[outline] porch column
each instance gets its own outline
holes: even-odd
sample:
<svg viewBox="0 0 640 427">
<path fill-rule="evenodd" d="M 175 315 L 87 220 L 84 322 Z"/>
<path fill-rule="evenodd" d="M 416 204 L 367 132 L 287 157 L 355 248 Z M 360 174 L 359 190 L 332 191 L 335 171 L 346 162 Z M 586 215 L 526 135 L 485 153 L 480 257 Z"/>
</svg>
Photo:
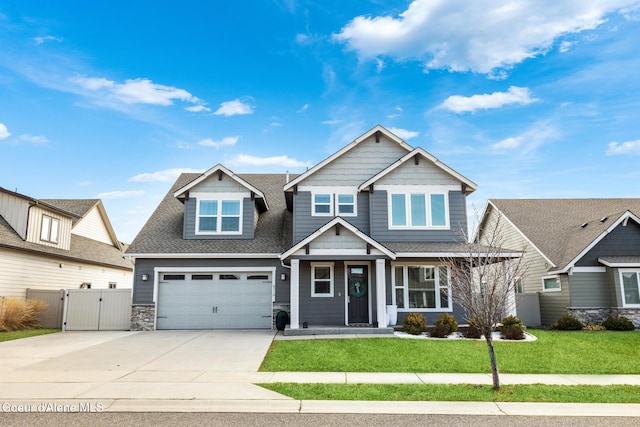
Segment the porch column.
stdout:
<svg viewBox="0 0 640 427">
<path fill-rule="evenodd" d="M 386 298 L 386 282 L 385 259 L 376 259 L 376 308 L 378 324 L 378 328 L 387 328 Z"/>
<path fill-rule="evenodd" d="M 299 329 L 299 259 L 291 259 L 290 296 L 290 329 Z"/>
</svg>

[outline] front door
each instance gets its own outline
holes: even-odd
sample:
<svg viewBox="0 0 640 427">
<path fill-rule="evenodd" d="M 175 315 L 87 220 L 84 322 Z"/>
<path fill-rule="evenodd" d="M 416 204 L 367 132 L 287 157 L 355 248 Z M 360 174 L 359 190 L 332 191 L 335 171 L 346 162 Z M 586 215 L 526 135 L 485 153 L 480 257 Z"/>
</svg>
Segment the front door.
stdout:
<svg viewBox="0 0 640 427">
<path fill-rule="evenodd" d="M 348 289 L 347 289 L 349 301 L 349 324 L 369 323 L 368 302 L 369 298 L 368 279 L 368 267 L 365 265 L 349 265 L 347 268 L 347 279 Z"/>
</svg>

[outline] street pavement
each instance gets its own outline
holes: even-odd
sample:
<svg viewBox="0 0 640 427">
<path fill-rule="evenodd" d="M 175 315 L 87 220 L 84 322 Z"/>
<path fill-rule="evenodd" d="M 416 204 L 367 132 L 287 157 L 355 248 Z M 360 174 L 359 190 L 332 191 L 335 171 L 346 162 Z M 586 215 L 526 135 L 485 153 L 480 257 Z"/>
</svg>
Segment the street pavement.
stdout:
<svg viewBox="0 0 640 427">
<path fill-rule="evenodd" d="M 296 372 L 258 372 L 259 366 L 274 338 L 279 339 L 274 331 L 156 331 L 152 332 L 65 332 L 0 343 L 0 413 L 97 412 L 246 412 L 319 414 L 413 414 L 595 416 L 600 417 L 640 417 L 640 404 L 513 403 L 509 402 L 396 402 L 296 400 L 261 387 L 255 384 L 283 382 L 306 383 L 386 384 L 491 384 L 491 374 L 360 373 L 347 372 L 300 373 Z M 555 384 L 562 385 L 595 384 L 599 385 L 618 384 L 640 385 L 640 375 L 529 375 L 501 374 L 501 384 Z"/>
</svg>

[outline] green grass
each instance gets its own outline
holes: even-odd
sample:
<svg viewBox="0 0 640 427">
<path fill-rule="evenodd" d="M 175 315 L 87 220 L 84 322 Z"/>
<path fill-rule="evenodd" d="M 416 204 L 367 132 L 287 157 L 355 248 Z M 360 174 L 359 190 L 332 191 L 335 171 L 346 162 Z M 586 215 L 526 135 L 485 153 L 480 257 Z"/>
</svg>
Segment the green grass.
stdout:
<svg viewBox="0 0 640 427">
<path fill-rule="evenodd" d="M 467 401 L 490 402 L 554 402 L 577 403 L 640 403 L 640 386 L 604 386 L 586 385 L 566 386 L 533 384 L 535 385 L 503 385 L 498 393 L 487 385 L 470 385 L 424 384 L 420 385 L 396 384 L 312 384 L 270 383 L 272 384 L 258 384 L 263 387 L 299 400 L 363 400 L 386 401 Z"/>
<path fill-rule="evenodd" d="M 41 335 L 49 334 L 53 333 L 60 332 L 60 329 L 31 329 L 27 330 L 9 331 L 4 332 L 0 332 L 0 342 L 15 340 L 25 338 Z"/>
<path fill-rule="evenodd" d="M 274 341 L 261 367 L 261 371 L 327 372 L 407 372 L 430 373 L 487 373 L 491 370 L 485 341 L 465 340 L 425 340 L 394 338 L 364 338 L 360 339 L 345 339 Z M 640 331 L 630 332 L 601 331 L 597 332 L 575 332 L 528 330 L 539 339 L 534 342 L 494 342 L 500 373 L 585 374 L 640 374 L 640 360 L 637 356 L 640 345 Z"/>
</svg>

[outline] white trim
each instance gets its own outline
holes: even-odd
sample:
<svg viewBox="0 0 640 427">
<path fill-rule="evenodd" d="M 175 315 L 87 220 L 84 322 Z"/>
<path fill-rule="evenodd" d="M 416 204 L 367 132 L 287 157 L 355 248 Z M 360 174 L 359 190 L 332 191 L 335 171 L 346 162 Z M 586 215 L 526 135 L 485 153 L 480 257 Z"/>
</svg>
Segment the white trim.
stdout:
<svg viewBox="0 0 640 427">
<path fill-rule="evenodd" d="M 395 135 L 388 130 L 381 126 L 378 125 L 366 132 L 344 147 L 335 153 L 314 166 L 284 186 L 284 192 L 291 190 L 296 185 L 319 170 L 356 146 L 361 142 L 374 135 L 378 130 L 389 139 L 397 143 L 409 152 L 413 150 L 413 148 L 396 135 Z"/>
<path fill-rule="evenodd" d="M 297 259 L 291 259 L 290 294 L 290 329 L 299 329 L 299 294 L 300 290 L 299 283 L 300 261 Z"/>
<path fill-rule="evenodd" d="M 311 193 L 311 216 L 318 217 L 332 217 L 334 210 L 334 196 L 331 192 L 327 192 L 320 190 Z M 316 203 L 316 196 L 325 196 L 329 198 L 328 207 L 329 205 L 329 212 L 316 212 L 316 206 L 326 206 L 328 203 Z"/>
<path fill-rule="evenodd" d="M 640 263 L 636 262 L 609 262 L 602 258 L 598 258 L 598 262 L 608 267 L 615 268 L 627 268 L 640 267 Z M 600 267 L 603 268 L 604 270 L 604 267 Z"/>
<path fill-rule="evenodd" d="M 311 216 L 316 217 L 343 216 L 341 217 L 356 217 L 358 214 L 358 199 L 357 197 L 358 193 L 357 188 L 350 186 L 300 186 L 298 189 L 299 192 L 311 192 Z M 316 213 L 315 210 L 316 203 L 315 198 L 316 195 L 326 195 L 330 196 L 330 200 L 329 204 L 330 208 L 328 213 Z M 348 195 L 353 197 L 353 213 L 339 213 L 339 197 L 344 195 Z"/>
<path fill-rule="evenodd" d="M 396 297 L 396 288 L 403 288 L 404 299 L 402 308 L 398 307 L 398 312 L 423 312 L 427 313 L 432 312 L 453 312 L 453 300 L 451 282 L 451 276 L 447 266 L 441 263 L 425 262 L 393 262 L 390 264 L 391 274 L 391 286 L 392 304 L 399 306 Z M 407 267 L 426 267 L 434 269 L 434 282 L 435 286 L 434 291 L 434 300 L 436 307 L 430 308 L 407 307 L 404 303 L 409 301 L 409 294 L 408 271 Z M 440 278 L 439 267 L 446 267 L 448 273 L 446 290 L 448 288 L 448 307 L 440 307 L 440 290 L 444 288 L 439 283 Z M 395 267 L 403 267 L 403 286 L 396 286 Z"/>
<path fill-rule="evenodd" d="M 546 293 L 547 292 L 561 292 L 562 290 L 562 285 L 560 276 L 556 275 L 552 275 L 548 276 L 544 276 L 541 278 L 542 284 L 542 291 Z M 559 287 L 558 288 L 554 288 L 546 289 L 545 286 L 545 280 L 548 279 L 556 279 L 558 283 Z"/>
<path fill-rule="evenodd" d="M 399 261 L 402 258 L 464 258 L 470 256 L 469 252 L 396 252 L 396 257 Z M 520 252 L 503 252 L 496 254 L 501 257 L 508 258 L 521 258 L 524 254 Z"/>
<path fill-rule="evenodd" d="M 198 259 L 280 259 L 280 253 L 147 253 L 138 254 L 134 253 L 124 255 L 129 258 L 138 259 L 187 259 L 191 258 Z"/>
<path fill-rule="evenodd" d="M 422 148 L 418 147 L 408 153 L 400 159 L 377 174 L 359 186 L 358 190 L 362 191 L 415 156 L 420 155 L 445 172 L 467 185 L 470 189 L 469 193 L 475 191 L 477 188 L 477 184 L 467 178 L 449 167 L 445 164 L 441 162 L 435 157 Z M 459 190 L 460 186 L 455 188 Z"/>
<path fill-rule="evenodd" d="M 606 271 L 606 267 L 598 266 L 589 266 L 587 267 L 574 267 L 572 271 L 574 272 L 572 273 L 605 273 Z"/>
<path fill-rule="evenodd" d="M 195 226 L 194 234 L 197 235 L 211 236 L 242 235 L 243 231 L 244 209 L 244 199 L 251 196 L 249 195 L 251 194 L 234 192 L 224 193 L 202 193 L 193 193 L 192 197 L 196 199 Z M 239 227 L 238 231 L 222 231 L 222 202 L 239 202 Z M 217 202 L 217 211 L 215 215 L 216 219 L 216 231 L 211 231 L 207 230 L 203 231 L 200 230 L 200 202 L 206 201 Z"/>
<path fill-rule="evenodd" d="M 344 292 L 345 314 L 345 325 L 349 325 L 349 300 L 348 267 L 352 265 L 363 265 L 367 267 L 367 287 L 368 309 L 368 323 L 371 324 L 372 322 L 372 301 L 371 290 L 372 292 L 371 283 L 371 262 L 367 261 L 344 261 Z"/>
<path fill-rule="evenodd" d="M 334 262 L 310 262 L 311 278 L 311 298 L 329 298 L 334 296 L 335 274 L 335 269 Z M 315 267 L 329 267 L 330 271 L 330 276 L 329 280 L 330 284 L 330 288 L 329 293 L 317 293 L 315 289 L 315 281 L 320 280 L 324 281 L 327 279 L 315 279 Z"/>
<path fill-rule="evenodd" d="M 626 301 L 624 288 L 623 277 L 623 273 L 635 273 L 636 277 L 636 284 L 640 289 L 640 269 L 636 268 L 620 268 L 618 271 L 619 279 L 619 283 L 621 295 L 621 300 L 623 307 L 628 308 L 640 308 L 640 304 L 627 304 Z"/>
</svg>

